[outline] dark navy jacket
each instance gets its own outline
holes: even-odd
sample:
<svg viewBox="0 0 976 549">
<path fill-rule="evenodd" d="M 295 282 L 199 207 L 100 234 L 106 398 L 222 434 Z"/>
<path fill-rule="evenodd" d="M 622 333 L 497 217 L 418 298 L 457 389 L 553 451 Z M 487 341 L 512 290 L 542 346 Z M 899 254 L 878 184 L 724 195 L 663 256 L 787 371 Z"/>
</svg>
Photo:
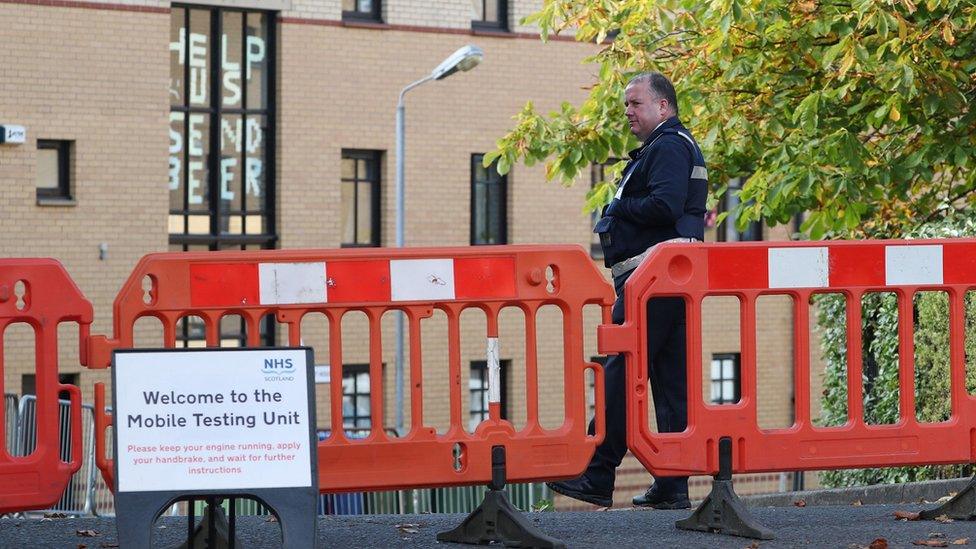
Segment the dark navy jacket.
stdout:
<svg viewBox="0 0 976 549">
<path fill-rule="evenodd" d="M 703 240 L 707 179 L 703 155 L 689 132 L 676 117 L 671 117 L 653 132 L 641 147 L 629 153 L 631 159 L 624 170 L 622 179 L 623 191 L 606 206 L 594 229 L 600 235 L 606 267 L 640 254 L 655 244 L 678 237 L 685 237 Z"/>
</svg>

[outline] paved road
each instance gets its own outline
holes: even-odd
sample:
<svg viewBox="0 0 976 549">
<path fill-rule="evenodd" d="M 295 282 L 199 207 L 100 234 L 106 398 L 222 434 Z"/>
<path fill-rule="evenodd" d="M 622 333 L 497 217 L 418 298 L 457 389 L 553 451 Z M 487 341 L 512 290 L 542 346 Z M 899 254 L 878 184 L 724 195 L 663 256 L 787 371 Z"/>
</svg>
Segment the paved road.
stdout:
<svg viewBox="0 0 976 549">
<path fill-rule="evenodd" d="M 953 547 L 952 542 L 964 538 L 971 539 L 968 545 L 976 547 L 976 522 L 958 522 L 946 523 L 896 520 L 893 515 L 895 510 L 918 511 L 923 507 L 915 504 L 889 505 L 780 507 L 752 508 L 753 516 L 775 532 L 776 540 L 757 542 L 760 548 L 791 548 L 795 547 L 840 548 L 866 547 L 876 538 L 885 538 L 891 548 L 916 549 L 913 540 L 944 539 Z M 562 540 L 572 548 L 643 547 L 722 548 L 744 549 L 754 543 L 747 539 L 675 530 L 673 521 L 688 516 L 687 511 L 618 510 L 602 512 L 550 512 L 529 514 L 530 519 L 546 533 Z M 472 546 L 436 543 L 436 532 L 452 528 L 462 520 L 463 515 L 375 515 L 324 517 L 320 520 L 318 537 L 321 547 L 365 548 L 380 547 L 468 547 Z M 0 547 L 100 548 L 118 546 L 112 519 L 63 519 L 35 520 L 0 518 Z M 278 525 L 258 517 L 239 517 L 238 533 L 244 547 L 277 547 L 279 534 Z M 164 516 L 155 525 L 155 547 L 172 547 L 179 544 L 186 532 L 185 519 Z M 83 537 L 77 533 L 86 530 L 97 532 L 95 537 Z M 943 538 L 930 538 L 930 534 L 940 534 Z"/>
</svg>

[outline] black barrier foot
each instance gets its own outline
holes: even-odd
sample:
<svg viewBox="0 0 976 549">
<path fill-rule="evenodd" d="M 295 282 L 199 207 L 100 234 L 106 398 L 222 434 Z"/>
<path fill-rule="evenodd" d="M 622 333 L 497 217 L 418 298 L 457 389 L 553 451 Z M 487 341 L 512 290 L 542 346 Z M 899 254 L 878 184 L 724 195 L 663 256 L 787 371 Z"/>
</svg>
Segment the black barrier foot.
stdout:
<svg viewBox="0 0 976 549">
<path fill-rule="evenodd" d="M 932 520 L 944 515 L 955 520 L 972 520 L 976 519 L 976 476 L 974 476 L 965 488 L 961 490 L 949 500 L 938 507 L 934 509 L 921 511 L 918 517 L 922 520 Z"/>
<path fill-rule="evenodd" d="M 719 440 L 719 473 L 713 481 L 711 492 L 689 518 L 675 522 L 678 529 L 708 532 L 758 539 L 773 539 L 773 533 L 756 521 L 734 491 L 731 476 L 731 438 L 725 437 Z"/>
<path fill-rule="evenodd" d="M 231 527 L 226 514 L 221 506 L 215 505 L 213 501 L 208 500 L 208 504 L 190 539 L 180 545 L 178 549 L 198 548 L 203 549 L 230 549 L 234 547 L 245 547 L 234 532 L 233 543 L 231 539 Z M 187 504 L 192 505 L 192 500 Z"/>
<path fill-rule="evenodd" d="M 542 533 L 523 516 L 521 512 L 510 503 L 506 492 L 502 490 L 488 490 L 483 501 L 456 529 L 436 534 L 438 541 L 481 545 L 499 542 L 508 547 L 564 548 L 565 544 Z"/>
<path fill-rule="evenodd" d="M 559 540 L 546 536 L 527 520 L 521 512 L 510 503 L 507 493 L 503 490 L 505 483 L 505 450 L 503 446 L 494 446 L 492 450 L 492 481 L 482 503 L 455 529 L 437 534 L 437 541 L 480 545 L 494 543 L 499 543 L 511 547 L 549 548 L 565 548 L 565 544 Z"/>
</svg>

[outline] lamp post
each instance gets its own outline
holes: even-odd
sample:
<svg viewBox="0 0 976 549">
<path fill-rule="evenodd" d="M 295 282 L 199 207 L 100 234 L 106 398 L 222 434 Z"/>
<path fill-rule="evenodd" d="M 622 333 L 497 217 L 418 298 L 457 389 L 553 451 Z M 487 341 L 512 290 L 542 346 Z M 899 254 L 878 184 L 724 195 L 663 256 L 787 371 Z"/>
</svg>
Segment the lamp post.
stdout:
<svg viewBox="0 0 976 549">
<path fill-rule="evenodd" d="M 396 213 L 396 247 L 400 248 L 404 246 L 404 139 L 405 118 L 404 97 L 408 91 L 429 81 L 443 79 L 459 71 L 468 71 L 480 63 L 484 55 L 483 50 L 476 45 L 465 45 L 446 58 L 428 75 L 410 84 L 400 91 L 396 113 L 396 184 L 395 191 Z M 396 401 L 396 426 L 398 434 L 402 434 L 404 425 L 404 312 L 398 311 L 396 315 L 396 344 L 395 367 Z"/>
</svg>

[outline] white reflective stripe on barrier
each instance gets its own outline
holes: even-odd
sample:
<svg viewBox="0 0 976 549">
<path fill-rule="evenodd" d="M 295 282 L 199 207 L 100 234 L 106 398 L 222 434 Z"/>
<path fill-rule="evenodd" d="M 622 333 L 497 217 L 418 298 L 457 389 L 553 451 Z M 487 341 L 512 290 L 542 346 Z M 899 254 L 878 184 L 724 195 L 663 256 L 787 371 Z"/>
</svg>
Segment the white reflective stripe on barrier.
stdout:
<svg viewBox="0 0 976 549">
<path fill-rule="evenodd" d="M 489 398 L 489 403 L 500 403 L 500 396 L 501 392 L 500 381 L 499 338 L 487 338 L 487 362 L 489 378 L 488 380 Z"/>
<path fill-rule="evenodd" d="M 943 247 L 939 245 L 919 245 L 915 246 L 888 246 L 885 250 L 885 264 L 886 284 L 891 285 L 936 284 L 943 284 Z"/>
</svg>

